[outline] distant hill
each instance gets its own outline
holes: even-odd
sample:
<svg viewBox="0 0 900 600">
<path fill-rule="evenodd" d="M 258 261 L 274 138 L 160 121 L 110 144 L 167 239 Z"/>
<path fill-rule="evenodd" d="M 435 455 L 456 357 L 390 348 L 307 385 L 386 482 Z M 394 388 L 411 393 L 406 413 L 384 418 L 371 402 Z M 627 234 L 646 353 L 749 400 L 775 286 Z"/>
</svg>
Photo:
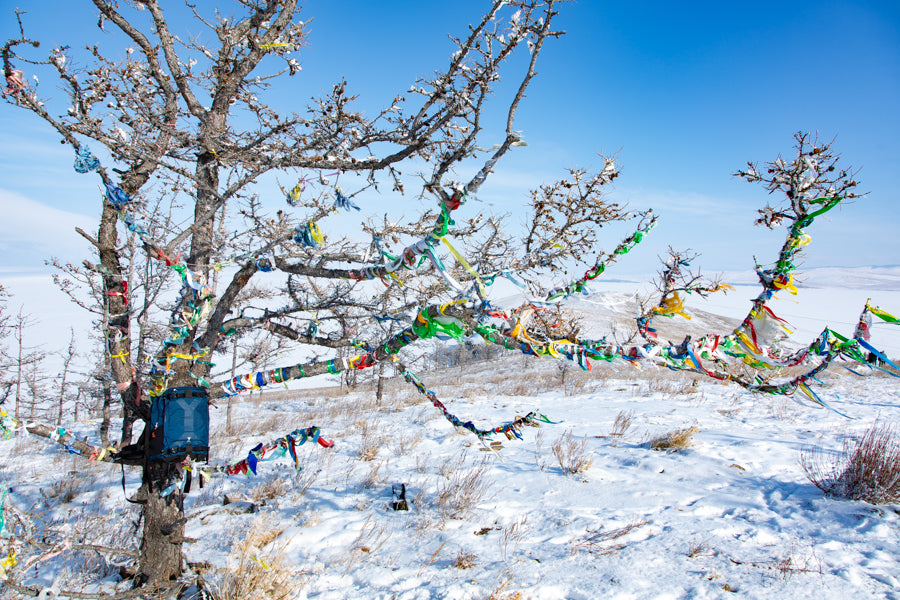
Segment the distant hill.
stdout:
<svg viewBox="0 0 900 600">
<path fill-rule="evenodd" d="M 876 290 L 900 291 L 900 265 L 883 265 L 885 266 L 799 268 L 795 274 L 796 280 L 803 286 L 809 288 L 842 288 Z M 759 285 L 755 274 L 751 271 L 730 271 L 724 273 L 723 280 L 733 285 Z"/>
</svg>

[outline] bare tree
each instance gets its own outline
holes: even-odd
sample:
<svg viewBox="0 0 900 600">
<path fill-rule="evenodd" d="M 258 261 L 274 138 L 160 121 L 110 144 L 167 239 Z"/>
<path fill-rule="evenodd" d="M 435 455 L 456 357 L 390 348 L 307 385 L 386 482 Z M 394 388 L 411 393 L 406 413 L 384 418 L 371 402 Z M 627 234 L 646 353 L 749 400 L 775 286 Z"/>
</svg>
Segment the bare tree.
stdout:
<svg viewBox="0 0 900 600">
<path fill-rule="evenodd" d="M 67 395 L 67 388 L 68 378 L 75 359 L 77 355 L 76 346 L 76 340 L 74 328 L 70 328 L 70 338 L 69 343 L 62 356 L 63 360 L 63 368 L 59 375 L 58 408 L 56 422 L 57 426 L 61 426 L 63 421 L 64 405 Z"/>
<path fill-rule="evenodd" d="M 781 204 L 760 209 L 757 224 L 773 228 L 784 222 L 788 225 L 787 235 L 775 262 L 768 264 L 755 264 L 762 291 L 754 300 L 747 316 L 735 330 L 727 334 L 707 334 L 694 340 L 689 335 L 678 345 L 667 345 L 656 339 L 651 325 L 654 315 L 671 316 L 684 313 L 681 293 L 695 293 L 701 296 L 720 290 L 723 286 L 718 279 L 707 281 L 689 269 L 689 264 L 695 257 L 692 253 L 671 250 L 657 284 L 661 297 L 658 304 L 637 317 L 638 330 L 648 344 L 619 351 L 634 357 L 656 358 L 672 368 L 695 371 L 715 379 L 731 381 L 752 391 L 787 394 L 800 390 L 814 401 L 823 403 L 806 385 L 836 358 L 841 356 L 856 360 L 860 357 L 858 335 L 851 339 L 835 337 L 828 329 L 808 346 L 795 350 L 784 347 L 777 342 L 791 331 L 785 320 L 778 317 L 768 306 L 769 300 L 778 292 L 798 293 L 793 278 L 804 248 L 811 240 L 805 231 L 816 218 L 846 201 L 860 196 L 855 172 L 841 166 L 830 142 L 822 142 L 808 133 L 796 133 L 794 137 L 795 155 L 789 160 L 779 157 L 761 167 L 752 163 L 735 175 L 749 182 L 763 184 L 769 193 L 780 193 L 785 196 Z M 811 363 L 812 367 L 784 381 L 774 382 L 789 367 L 798 367 Z M 606 345 L 602 351 L 616 353 L 615 348 Z"/>
<path fill-rule="evenodd" d="M 698 345 L 689 338 L 677 347 L 640 348 L 578 338 L 579 324 L 561 312 L 542 310 L 579 291 L 639 242 L 656 221 L 651 212 L 641 213 L 635 231 L 610 252 L 597 249 L 599 227 L 636 216 L 602 196 L 618 173 L 614 157 L 605 157 L 597 173 L 574 168 L 565 178 L 532 191 L 524 232 L 514 236 L 501 218 L 477 213 L 462 221 L 460 208 L 477 193 L 498 162 L 522 141 L 514 120 L 546 41 L 562 34 L 553 29 L 557 0 L 495 0 L 463 37 L 451 38 L 455 50 L 445 68 L 418 81 L 371 117 L 359 110 L 348 82 L 339 81 L 299 113 L 280 113 L 265 101 L 270 79 L 300 72 L 293 54 L 306 37 L 296 0 L 239 0 L 232 16 L 189 5 L 197 23 L 214 42 L 208 44 L 176 32 L 158 0 L 93 1 L 101 26 L 116 31 L 123 48 L 117 57 L 92 46 L 84 68 L 68 48 L 56 47 L 40 58 L 19 16 L 20 35 L 0 48 L 9 103 L 42 119 L 74 150 L 76 171 L 97 174 L 106 188 L 97 234 L 80 233 L 96 248 L 97 262 L 87 261 L 81 273 L 102 283 L 96 287 L 106 351 L 105 397 L 117 392 L 128 418 L 150 420 L 151 404 L 174 391 L 206 389 L 213 398 L 298 378 L 392 364 L 454 424 L 481 436 L 514 432 L 534 414 L 486 431 L 453 415 L 398 358 L 403 347 L 423 338 L 476 336 L 504 348 L 568 359 L 588 369 L 592 360 L 653 358 L 763 391 L 770 390 L 716 362 L 716 370 L 685 362 Z M 761 222 L 770 226 L 784 219 L 793 223 L 776 267 L 759 271 L 764 292 L 754 309 L 763 308 L 767 292 L 787 286 L 803 230 L 813 218 L 850 196 L 856 184 L 848 172 L 838 169 L 828 146 L 798 134 L 798 157 L 789 163 L 779 159 L 760 172 L 754 165 L 738 175 L 787 194 L 787 207 L 765 210 Z M 139 580 L 167 581 L 181 574 L 185 519 L 180 479 L 190 468 L 190 455 L 184 463 L 144 461 L 143 517 Z M 337 210 L 356 211 L 362 192 L 395 195 L 415 186 L 416 195 L 433 199 L 433 208 L 403 223 L 370 216 L 357 239 L 329 233 L 327 216 Z M 316 349 L 316 360 L 262 371 L 247 357 L 253 372 L 216 381 L 211 358 L 228 354 L 237 371 L 234 335 L 250 340 L 255 333 Z M 513 311 L 492 310 L 484 288 L 498 277 L 514 277 L 535 300 Z M 291 182 L 281 190 L 289 207 L 273 211 L 258 195 L 275 173 Z M 519 51 L 529 53 L 508 97 L 495 85 L 511 56 Z M 37 83 L 23 76 L 23 69 L 38 71 L 64 86 L 67 102 L 41 96 Z M 140 316 L 150 314 L 166 291 L 173 293 L 165 329 L 140 328 Z M 280 295 L 254 293 L 267 271 L 285 276 Z M 663 284 L 662 302 L 699 285 L 690 278 Z M 136 361 L 135 338 L 154 344 L 149 372 Z M 404 324 L 380 333 L 369 325 L 375 317 L 399 318 Z M 503 102 L 503 122 L 489 123 L 488 101 Z M 140 247 L 147 257 L 143 270 L 127 250 Z M 745 356 L 775 360 L 759 347 L 747 348 Z M 135 290 L 143 284 L 143 309 L 135 299 Z M 733 345 L 743 343 L 740 329 L 730 334 Z M 162 284 L 153 288 L 151 271 Z M 92 155 L 88 142 L 103 151 Z"/>
<path fill-rule="evenodd" d="M 1 405 L 7 400 L 12 392 L 14 381 L 8 378 L 9 369 L 12 364 L 12 360 L 6 342 L 12 331 L 11 317 L 8 311 L 9 294 L 4 287 L 0 283 L 0 366 L 2 366 L 3 374 L 0 378 L 0 385 L 3 389 Z"/>
<path fill-rule="evenodd" d="M 37 366 L 44 356 L 39 346 L 27 346 L 26 341 L 26 330 L 36 322 L 32 316 L 23 312 L 25 307 L 21 307 L 14 318 L 12 326 L 12 336 L 16 343 L 16 353 L 12 361 L 11 368 L 15 370 L 15 394 L 14 419 L 19 422 L 25 397 L 24 392 L 26 387 L 30 388 L 32 392 L 30 405 L 32 417 L 37 399 L 34 395 L 41 392 L 36 380 Z"/>
<path fill-rule="evenodd" d="M 42 118 L 75 151 L 77 171 L 98 174 L 106 188 L 97 235 L 80 232 L 95 247 L 99 261 L 85 261 L 81 276 L 96 279 L 110 374 L 107 395 L 115 386 L 128 416 L 149 419 L 149 400 L 174 389 L 208 386 L 212 394 L 239 391 L 241 377 L 212 383 L 210 356 L 233 349 L 228 337 L 251 329 L 332 352 L 349 348 L 372 315 L 430 315 L 429 328 L 445 316 L 430 313 L 470 292 L 483 303 L 485 281 L 512 271 L 535 293 L 544 293 L 542 277 L 582 262 L 599 274 L 603 262 L 594 247 L 598 226 L 630 216 L 625 209 L 601 199 L 601 189 L 618 175 L 613 159 L 606 159 L 597 174 L 575 169 L 569 177 L 533 193 L 531 218 L 520 240 L 509 234 L 500 218 L 477 214 L 458 224 L 451 215 L 479 190 L 497 162 L 521 141 L 514 118 L 546 41 L 562 33 L 553 29 L 556 0 L 495 1 L 463 37 L 451 38 L 455 50 L 444 69 L 419 80 L 372 117 L 355 108 L 356 97 L 345 80 L 336 82 L 328 94 L 312 99 L 303 113 L 282 114 L 263 100 L 271 78 L 300 72 L 294 54 L 306 35 L 296 0 L 262 0 L 236 3 L 234 17 L 192 6 L 195 19 L 215 40 L 209 45 L 175 32 L 158 0 L 93 1 L 102 28 L 118 30 L 123 52 L 113 57 L 92 46 L 88 57 L 78 57 L 67 47 L 53 47 L 44 58 L 34 56 L 38 43 L 27 36 L 20 16 L 20 36 L 1 47 L 8 103 Z M 144 527 L 139 571 L 144 579 L 167 580 L 180 574 L 184 522 L 181 491 L 160 495 L 180 474 L 179 464 L 158 464 L 144 470 Z M 437 207 L 404 224 L 371 218 L 363 228 L 366 240 L 339 239 L 322 231 L 332 210 L 354 210 L 360 191 L 401 194 L 409 185 L 408 169 L 422 183 L 418 193 L 435 199 Z M 142 371 L 134 344 L 151 340 L 151 329 L 139 329 L 157 294 L 149 271 L 155 267 L 160 278 L 179 291 L 166 331 L 156 336 L 151 372 Z M 400 347 L 428 332 L 372 341 L 365 358 L 314 361 L 290 376 L 308 376 L 368 367 L 392 357 Z M 489 128 L 485 110 L 506 61 L 519 50 L 528 52 L 526 65 L 506 102 L 503 122 Z M 239 301 L 260 273 L 275 270 L 288 274 L 281 307 L 272 299 L 254 308 Z M 273 213 L 255 195 L 262 177 L 277 172 L 298 182 L 283 189 L 291 208 Z M 56 79 L 69 94 L 66 102 L 42 96 L 37 83 L 21 75 L 24 68 Z M 119 241 L 123 234 L 151 258 L 141 270 Z M 179 219 L 171 220 L 159 198 L 177 196 Z M 135 300 L 135 290 L 144 285 L 142 307 Z M 87 143 L 104 148 L 96 159 Z M 498 143 L 490 150 L 482 150 L 490 136 Z M 468 171 L 471 158 L 481 165 Z"/>
</svg>

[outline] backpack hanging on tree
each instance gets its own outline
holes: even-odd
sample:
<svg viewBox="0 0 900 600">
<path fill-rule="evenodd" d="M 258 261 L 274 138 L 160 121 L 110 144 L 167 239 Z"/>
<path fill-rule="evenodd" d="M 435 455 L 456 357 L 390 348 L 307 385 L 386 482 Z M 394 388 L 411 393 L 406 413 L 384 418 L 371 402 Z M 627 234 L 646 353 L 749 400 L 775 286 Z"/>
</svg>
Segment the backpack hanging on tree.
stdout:
<svg viewBox="0 0 900 600">
<path fill-rule="evenodd" d="M 208 390 L 202 387 L 176 387 L 167 390 L 153 401 L 150 413 L 147 459 L 150 462 L 180 462 L 189 457 L 196 461 L 207 461 L 209 452 L 209 423 Z"/>
</svg>

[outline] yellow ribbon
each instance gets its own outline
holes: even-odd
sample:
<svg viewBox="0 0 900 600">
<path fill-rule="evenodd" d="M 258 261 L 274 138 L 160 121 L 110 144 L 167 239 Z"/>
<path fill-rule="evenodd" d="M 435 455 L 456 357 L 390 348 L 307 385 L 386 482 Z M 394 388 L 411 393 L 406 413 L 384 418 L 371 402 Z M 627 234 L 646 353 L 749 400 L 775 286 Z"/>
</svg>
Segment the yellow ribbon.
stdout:
<svg viewBox="0 0 900 600">
<path fill-rule="evenodd" d="M 293 188 L 289 194 L 290 199 L 294 202 L 298 202 L 304 189 L 304 184 L 302 181 L 297 183 L 297 185 Z"/>
<path fill-rule="evenodd" d="M 811 236 L 803 232 L 800 236 L 792 238 L 791 242 L 791 246 L 795 248 L 805 246 L 811 243 Z"/>
<path fill-rule="evenodd" d="M 460 265 L 475 278 L 481 295 L 484 296 L 485 291 L 483 282 L 478 272 L 474 270 L 464 257 L 453 247 L 446 237 L 440 237 L 441 240 Z"/>
<path fill-rule="evenodd" d="M 898 320 L 897 318 L 883 310 L 877 307 L 870 306 L 868 299 L 865 306 L 869 311 L 877 316 L 887 318 L 894 321 Z"/>
<path fill-rule="evenodd" d="M 127 363 L 125 357 L 129 355 L 130 354 L 127 350 L 123 350 L 123 351 L 117 354 L 110 354 L 110 358 L 112 359 L 116 358 L 120 358 L 123 364 Z"/>
<path fill-rule="evenodd" d="M 466 300 L 464 299 L 458 299 L 456 300 L 447 302 L 440 306 L 439 310 L 440 314 L 445 316 L 445 310 L 450 307 L 456 305 L 461 304 L 465 304 Z"/>
<path fill-rule="evenodd" d="M 741 342 L 748 350 L 757 355 L 761 355 L 762 353 L 759 347 L 754 343 L 750 337 L 746 335 L 743 331 L 736 330 L 735 333 Z"/>
<path fill-rule="evenodd" d="M 557 359 L 562 359 L 563 357 L 562 353 L 558 350 L 557 350 L 556 346 L 561 345 L 569 345 L 573 343 L 566 339 L 562 340 L 554 341 L 549 344 L 548 351 L 551 356 Z"/>
<path fill-rule="evenodd" d="M 176 360 L 187 360 L 192 361 L 206 356 L 210 353 L 210 348 L 205 348 L 196 354 L 185 354 L 172 351 L 167 353 L 166 358 L 166 370 L 168 373 L 170 364 Z"/>
<path fill-rule="evenodd" d="M 3 561 L 0 561 L 0 579 L 7 580 L 6 569 L 16 566 L 17 562 L 16 553 L 13 549 L 9 554 Z"/>
<path fill-rule="evenodd" d="M 528 335 L 527 331 L 520 321 L 517 321 L 515 326 L 510 334 L 510 336 L 521 341 L 523 340 L 533 344 L 542 345 L 536 340 L 535 340 Z"/>
<path fill-rule="evenodd" d="M 814 394 L 810 391 L 806 384 L 802 383 L 803 382 L 798 382 L 798 388 L 815 403 L 821 406 L 824 406 L 820 400 L 816 398 Z"/>
<path fill-rule="evenodd" d="M 324 244 L 324 236 L 321 230 L 315 221 L 311 221 L 309 224 L 309 228 L 312 239 L 320 245 Z"/>
<path fill-rule="evenodd" d="M 799 291 L 794 282 L 793 274 L 788 274 L 788 280 L 785 282 L 777 280 L 773 281 L 773 286 L 778 290 L 785 289 L 791 293 L 792 295 L 796 295 Z"/>
<path fill-rule="evenodd" d="M 679 315 L 690 321 L 692 316 L 690 316 L 684 312 L 684 308 L 683 301 L 676 291 L 670 296 L 664 297 L 658 306 L 653 308 L 653 312 L 665 316 Z"/>
</svg>

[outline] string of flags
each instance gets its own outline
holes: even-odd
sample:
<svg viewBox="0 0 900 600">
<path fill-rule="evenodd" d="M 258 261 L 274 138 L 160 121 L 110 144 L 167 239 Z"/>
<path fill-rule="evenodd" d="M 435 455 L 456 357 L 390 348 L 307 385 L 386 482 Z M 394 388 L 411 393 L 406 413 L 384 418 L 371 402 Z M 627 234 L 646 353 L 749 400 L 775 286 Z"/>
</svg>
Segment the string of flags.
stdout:
<svg viewBox="0 0 900 600">
<path fill-rule="evenodd" d="M 659 305 L 637 319 L 638 331 L 648 343 L 625 348 L 602 340 L 536 339 L 530 324 L 532 313 L 543 305 L 559 303 L 574 294 L 584 292 L 587 283 L 604 273 L 607 266 L 639 244 L 656 223 L 656 215 L 643 213 L 636 231 L 574 281 L 530 302 L 531 309 L 510 313 L 493 310 L 484 299 L 484 287 L 501 275 L 515 281 L 511 273 L 495 273 L 483 278 L 450 243 L 446 236 L 454 222 L 451 214 L 465 203 L 467 195 L 481 182 L 458 189 L 441 201 L 441 210 L 429 234 L 403 249 L 399 256 L 392 256 L 378 246 L 385 263 L 347 270 L 347 278 L 358 281 L 379 278 L 389 286 L 402 269 L 415 270 L 429 261 L 460 299 L 441 307 L 436 315 L 423 308 L 408 327 L 380 346 L 353 357 L 327 360 L 327 373 L 338 373 L 348 369 L 365 369 L 394 354 L 413 340 L 440 337 L 456 339 L 475 334 L 485 340 L 526 354 L 576 362 L 582 369 L 590 370 L 592 361 L 626 360 L 634 364 L 646 359 L 676 370 L 691 370 L 716 379 L 732 381 L 752 391 L 790 395 L 799 391 L 820 405 L 827 406 L 809 387 L 819 372 L 836 359 L 865 362 L 864 349 L 894 367 L 887 358 L 868 343 L 867 333 L 873 315 L 891 323 L 899 320 L 867 302 L 852 340 L 827 329 L 811 346 L 790 354 L 774 352 L 771 345 L 780 334 L 792 332 L 788 322 L 776 315 L 766 303 L 779 291 L 797 294 L 793 273 L 797 254 L 812 240 L 804 229 L 841 202 L 841 197 L 819 198 L 809 202 L 819 208 L 794 222 L 776 263 L 771 268 L 756 267 L 763 288 L 745 319 L 731 334 L 720 336 L 708 335 L 676 345 L 660 344 L 652 324 L 653 316 L 691 318 L 684 310 L 684 298 L 669 285 L 679 264 L 672 264 Z M 183 344 L 211 306 L 211 292 L 179 257 L 166 256 L 136 221 L 130 209 L 134 202 L 121 188 L 105 181 L 107 201 L 121 213 L 125 223 L 166 265 L 180 273 L 186 307 L 172 318 L 172 335 L 166 341 L 163 376 L 169 372 L 171 363 L 180 360 L 197 361 L 207 356 L 209 349 L 194 347 L 190 353 L 175 352 L 174 347 Z M 499 433 L 517 439 L 521 425 L 538 422 L 551 423 L 545 416 L 535 412 L 487 430 L 454 416 L 412 371 L 403 369 L 402 377 L 430 400 L 454 426 L 465 428 L 481 438 Z M 226 395 L 306 376 L 301 365 L 238 376 L 222 384 Z M 727 367 L 733 359 L 760 370 L 802 365 L 811 356 L 821 357 L 820 364 L 782 384 L 771 384 L 759 375 L 752 379 L 733 374 Z M 293 453 L 298 441 L 289 434 L 272 446 L 257 446 L 246 459 L 231 467 L 239 472 L 255 472 L 256 464 L 274 451 Z M 291 237 L 300 245 L 317 248 L 325 238 L 314 219 L 298 226 Z M 442 244 L 474 281 L 468 289 L 451 276 L 435 249 Z M 74 169 L 81 174 L 100 169 L 100 163 L 84 145 L 77 149 Z M 334 186 L 334 210 L 360 210 L 338 186 Z M 468 322 L 444 312 L 449 305 L 464 307 L 472 319 Z M 287 202 L 296 206 L 305 187 L 303 179 L 288 193 Z M 123 283 L 122 290 L 108 290 L 109 295 L 119 295 L 127 305 L 127 288 Z M 256 259 L 260 269 L 270 268 L 271 262 L 264 254 Z M 165 390 L 165 378 L 159 380 L 151 396 Z M 479 304 L 468 299 L 475 290 L 482 298 Z M 718 286 L 703 291 L 713 293 L 729 286 Z M 112 358 L 126 359 L 122 352 Z"/>
<path fill-rule="evenodd" d="M 644 239 L 645 235 L 651 231 L 657 222 L 657 215 L 653 214 L 651 209 L 640 214 L 641 218 L 636 230 L 624 240 L 605 258 L 597 262 L 585 272 L 583 276 L 565 286 L 551 290 L 543 301 L 532 301 L 531 304 L 543 303 L 552 304 L 559 303 L 577 293 L 586 293 L 586 283 L 595 279 L 605 272 L 606 268 L 619 257 L 625 255 Z"/>
<path fill-rule="evenodd" d="M 306 428 L 296 430 L 266 443 L 259 443 L 248 451 L 248 456 L 235 462 L 201 468 L 188 457 L 177 466 L 181 471 L 181 477 L 176 479 L 159 494 L 163 497 L 170 495 L 178 488 L 184 493 L 189 493 L 194 470 L 200 479 L 201 486 L 214 475 L 234 476 L 239 475 L 257 475 L 258 463 L 275 460 L 289 455 L 297 471 L 302 470 L 296 449 L 308 442 L 313 442 L 326 449 L 334 446 L 334 441 L 322 437 L 320 429 L 314 425 Z"/>
<path fill-rule="evenodd" d="M 530 425 L 538 425 L 539 423 L 558 424 L 558 422 L 551 421 L 543 414 L 533 411 L 521 417 L 517 417 L 512 421 L 487 429 L 480 429 L 471 421 L 463 421 L 449 411 L 445 405 L 441 402 L 433 391 L 429 390 L 415 374 L 407 369 L 401 373 L 405 380 L 415 386 L 418 391 L 429 399 L 434 406 L 439 409 L 445 418 L 454 426 L 465 429 L 473 433 L 480 439 L 484 439 L 496 434 L 502 434 L 508 439 L 515 439 L 522 440 L 521 428 Z"/>
</svg>

